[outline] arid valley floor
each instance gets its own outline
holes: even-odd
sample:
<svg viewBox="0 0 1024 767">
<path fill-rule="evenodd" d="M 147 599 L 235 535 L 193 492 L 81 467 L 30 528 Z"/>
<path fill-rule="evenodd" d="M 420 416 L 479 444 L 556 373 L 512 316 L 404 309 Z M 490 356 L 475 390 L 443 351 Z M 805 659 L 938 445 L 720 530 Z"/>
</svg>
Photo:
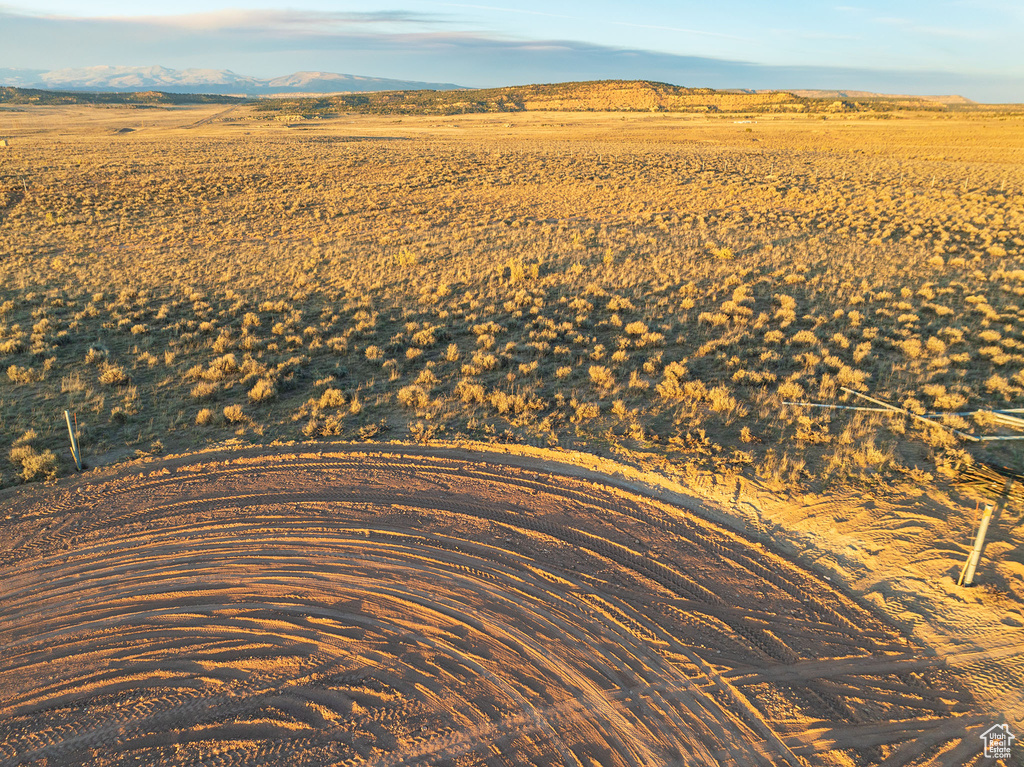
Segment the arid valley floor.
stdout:
<svg viewBox="0 0 1024 767">
<path fill-rule="evenodd" d="M 1004 483 L 966 481 L 987 464 L 1024 469 L 1015 424 L 992 413 L 1024 407 L 1024 118 L 1012 112 L 795 115 L 539 112 L 447 116 L 269 115 L 249 105 L 159 108 L 2 106 L 0 179 L 0 765 L 256 764 L 621 765 L 986 765 L 980 733 L 1003 722 L 1024 739 L 1024 505 L 1016 495 L 998 505 L 974 588 L 956 586 L 985 502 L 997 502 Z M 63 411 L 74 413 L 87 471 L 74 472 Z M 844 410 L 870 404 L 854 391 L 902 410 Z"/>
</svg>

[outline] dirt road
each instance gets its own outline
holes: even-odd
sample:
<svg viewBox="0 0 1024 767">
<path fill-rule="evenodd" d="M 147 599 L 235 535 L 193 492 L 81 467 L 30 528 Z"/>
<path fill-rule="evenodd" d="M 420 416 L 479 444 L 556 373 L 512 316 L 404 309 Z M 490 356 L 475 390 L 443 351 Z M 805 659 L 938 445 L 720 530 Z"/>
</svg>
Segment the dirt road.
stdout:
<svg viewBox="0 0 1024 767">
<path fill-rule="evenodd" d="M 170 459 L 101 473 L 20 495 L 7 505 L 0 545 L 0 765 L 240 764 L 497 765 L 981 765 L 979 733 L 993 721 L 944 663 L 840 591 L 768 549 L 697 514 L 594 481 L 443 453 L 414 455 L 350 449 L 310 453 L 265 449 Z"/>
</svg>

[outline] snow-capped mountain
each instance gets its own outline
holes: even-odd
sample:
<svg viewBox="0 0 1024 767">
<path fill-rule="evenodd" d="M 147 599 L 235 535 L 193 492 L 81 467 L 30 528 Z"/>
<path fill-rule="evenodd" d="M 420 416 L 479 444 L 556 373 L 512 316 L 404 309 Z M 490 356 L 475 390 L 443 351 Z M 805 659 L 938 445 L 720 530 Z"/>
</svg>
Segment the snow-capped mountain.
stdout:
<svg viewBox="0 0 1024 767">
<path fill-rule="evenodd" d="M 397 80 L 324 72 L 299 72 L 276 78 L 259 78 L 238 74 L 229 70 L 197 69 L 175 70 L 160 66 L 137 67 L 115 66 L 95 66 L 60 70 L 0 69 L 0 85 L 51 90 L 95 91 L 124 91 L 155 90 L 173 93 L 194 93 L 262 95 L 278 93 L 324 93 L 339 92 L 430 89 L 435 90 L 452 90 L 461 88 L 456 84 Z"/>
</svg>

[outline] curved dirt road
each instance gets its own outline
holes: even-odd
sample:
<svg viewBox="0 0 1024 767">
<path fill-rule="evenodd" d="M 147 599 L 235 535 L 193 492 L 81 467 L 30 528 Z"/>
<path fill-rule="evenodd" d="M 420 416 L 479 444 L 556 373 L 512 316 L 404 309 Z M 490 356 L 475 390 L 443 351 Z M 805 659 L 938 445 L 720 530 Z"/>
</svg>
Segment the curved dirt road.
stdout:
<svg viewBox="0 0 1024 767">
<path fill-rule="evenodd" d="M 42 764 L 309 765 L 838 765 L 981 764 L 979 730 L 991 722 L 940 663 L 842 593 L 759 545 L 686 511 L 595 482 L 436 452 L 417 455 L 352 449 L 311 454 L 280 448 L 178 458 L 76 480 L 14 500 L 0 531 L 0 765 Z"/>
</svg>

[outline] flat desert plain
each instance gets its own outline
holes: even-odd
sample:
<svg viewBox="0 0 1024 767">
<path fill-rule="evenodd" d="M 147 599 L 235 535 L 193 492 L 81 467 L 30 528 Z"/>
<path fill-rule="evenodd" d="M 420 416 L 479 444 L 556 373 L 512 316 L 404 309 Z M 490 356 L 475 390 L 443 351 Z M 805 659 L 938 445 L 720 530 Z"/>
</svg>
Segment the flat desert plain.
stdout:
<svg viewBox="0 0 1024 767">
<path fill-rule="evenodd" d="M 0 147 L 0 436 L 5 461 L 0 471 L 0 764 L 985 765 L 980 734 L 999 723 L 1024 733 L 1024 568 L 1021 500 L 985 463 L 1022 469 L 1017 441 L 1015 424 L 993 412 L 1019 408 L 1024 390 L 1024 193 L 1024 123 L 1011 113 L 792 116 L 563 113 L 308 118 L 223 106 L 185 108 L 3 107 L 8 146 Z M 997 504 L 975 588 L 956 586 L 985 502 Z M 66 446 L 68 409 L 87 464 L 77 475 Z M 853 391 L 901 410 L 842 410 L 870 404 Z"/>
</svg>

